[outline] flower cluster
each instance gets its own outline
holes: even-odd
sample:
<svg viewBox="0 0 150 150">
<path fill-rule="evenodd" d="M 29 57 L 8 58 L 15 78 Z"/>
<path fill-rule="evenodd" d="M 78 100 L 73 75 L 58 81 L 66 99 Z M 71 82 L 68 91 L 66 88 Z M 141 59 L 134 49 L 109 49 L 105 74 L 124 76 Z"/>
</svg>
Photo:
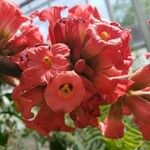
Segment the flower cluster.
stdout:
<svg viewBox="0 0 150 150">
<path fill-rule="evenodd" d="M 14 88 L 12 96 L 18 110 L 22 114 L 23 120 L 27 127 L 35 130 L 41 134 L 46 135 L 51 131 L 72 131 L 76 128 L 84 128 L 88 126 L 98 127 L 105 136 L 109 138 L 122 138 L 124 131 L 124 125 L 122 121 L 123 115 L 133 115 L 133 120 L 138 126 L 145 139 L 150 140 L 150 79 L 150 64 L 129 75 L 128 73 L 132 65 L 132 58 L 130 48 L 131 35 L 129 29 L 125 29 L 117 23 L 106 21 L 99 13 L 96 8 L 89 5 L 82 6 L 78 6 L 68 9 L 68 14 L 66 18 L 61 18 L 61 12 L 68 7 L 51 7 L 41 11 L 36 11 L 29 17 L 24 16 L 17 6 L 2 0 L 0 3 L 0 11 L 4 11 L 7 13 L 0 12 L 0 19 L 4 21 L 0 25 L 0 47 L 5 38 L 10 40 L 5 41 L 5 47 L 1 48 L 1 53 L 6 53 L 12 55 L 11 60 L 20 67 L 22 72 L 19 78 L 20 84 Z M 48 21 L 49 25 L 48 30 L 48 37 L 46 42 L 43 41 L 42 35 L 37 27 L 33 26 L 32 21 L 36 16 L 42 21 Z M 103 122 L 99 122 L 100 112 L 100 107 L 104 105 L 111 105 L 108 116 Z M 72 126 L 67 125 L 65 121 L 65 114 L 69 115 L 73 122 Z M 24 21 L 29 22 L 21 28 L 19 35 L 15 33 Z M 6 17 L 6 13 L 12 15 Z M 149 54 L 146 54 L 147 58 L 149 58 Z"/>
</svg>

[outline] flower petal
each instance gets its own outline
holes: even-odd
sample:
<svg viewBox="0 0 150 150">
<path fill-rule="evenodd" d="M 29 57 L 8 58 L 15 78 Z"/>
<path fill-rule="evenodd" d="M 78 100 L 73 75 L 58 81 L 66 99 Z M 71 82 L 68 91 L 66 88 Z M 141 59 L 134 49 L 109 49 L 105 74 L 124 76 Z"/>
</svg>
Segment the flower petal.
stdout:
<svg viewBox="0 0 150 150">
<path fill-rule="evenodd" d="M 31 128 L 35 130 L 41 134 L 42 135 L 49 135 L 47 134 L 51 131 L 67 131 L 69 132 L 73 130 L 73 128 L 66 126 L 64 122 L 64 114 L 62 113 L 55 113 L 45 104 L 44 103 L 40 110 L 38 114 L 35 118 L 36 119 L 29 121 L 31 120 L 24 120 L 25 123 L 28 128 Z"/>
<path fill-rule="evenodd" d="M 147 65 L 141 68 L 131 75 L 130 79 L 134 81 L 135 81 L 135 83 L 132 88 L 132 90 L 137 90 L 142 89 L 146 87 L 150 86 L 150 64 Z"/>
<path fill-rule="evenodd" d="M 58 44 L 54 44 L 51 48 L 50 50 L 51 50 L 53 55 L 55 56 L 56 55 L 63 55 L 65 57 L 69 56 L 70 52 L 70 50 L 67 45 L 59 43 Z"/>
<path fill-rule="evenodd" d="M 150 102 L 145 100 L 145 99 L 142 98 L 137 96 L 128 96 L 126 100 L 125 101 L 126 104 L 130 110 L 135 116 L 141 120 L 146 123 L 150 123 Z"/>
<path fill-rule="evenodd" d="M 145 140 L 150 140 L 150 124 L 148 123 L 142 122 L 139 118 L 135 117 L 134 120 L 134 121 L 138 126 L 138 127 L 142 134 Z"/>
<path fill-rule="evenodd" d="M 0 32 L 4 34 L 4 38 L 5 36 L 9 38 L 14 34 L 15 34 L 17 30 L 18 30 L 22 23 L 28 21 L 26 20 L 30 19 L 23 15 L 23 14 L 19 8 L 13 3 L 6 0 L 1 0 L 0 3 L 0 21 L 1 19 L 0 28 Z"/>
<path fill-rule="evenodd" d="M 90 17 L 91 16 L 95 17 L 96 19 L 100 19 L 100 16 L 98 10 L 97 11 L 96 7 L 92 7 L 91 5 L 78 5 L 76 6 L 75 6 L 70 9 L 69 10 L 69 17 L 75 17 L 73 16 L 81 17 L 85 20 L 88 20 Z"/>
<path fill-rule="evenodd" d="M 73 71 L 66 71 L 59 73 L 52 81 L 47 87 L 45 91 L 45 99 L 47 104 L 54 112 L 59 111 L 65 112 L 69 112 L 76 108 L 76 107 L 80 105 L 80 103 L 84 100 L 85 94 L 85 89 L 81 78 Z"/>
<path fill-rule="evenodd" d="M 118 138 L 122 138 L 124 133 L 124 126 L 121 120 L 114 118 L 106 118 L 104 122 L 105 123 L 100 123 L 100 128 L 102 132 L 103 136 L 104 135 L 108 138 L 114 139 Z"/>
<path fill-rule="evenodd" d="M 41 19 L 40 20 L 44 21 L 48 20 L 52 28 L 53 28 L 55 23 L 60 19 L 61 19 L 61 11 L 65 9 L 67 7 L 65 6 L 53 6 L 55 7 L 50 7 L 40 12 L 37 11 L 32 14 L 31 17 L 33 17 L 37 16 Z"/>
</svg>

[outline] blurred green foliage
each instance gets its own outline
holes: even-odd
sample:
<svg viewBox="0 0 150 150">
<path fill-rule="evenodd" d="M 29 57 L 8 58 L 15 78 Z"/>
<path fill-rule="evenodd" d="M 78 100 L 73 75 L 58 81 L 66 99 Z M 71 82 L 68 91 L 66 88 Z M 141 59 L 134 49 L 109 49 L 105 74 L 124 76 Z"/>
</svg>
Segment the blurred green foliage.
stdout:
<svg viewBox="0 0 150 150">
<path fill-rule="evenodd" d="M 134 10 L 131 0 L 112 0 L 114 1 L 110 1 L 112 5 L 114 16 L 115 20 L 119 22 L 124 26 L 129 26 L 133 25 L 132 26 L 137 24 L 138 23 L 137 18 L 137 16 Z M 148 20 L 150 16 L 149 17 L 150 13 L 150 1 L 148 0 L 139 0 L 141 4 L 142 11 L 143 11 L 147 20 Z"/>
</svg>

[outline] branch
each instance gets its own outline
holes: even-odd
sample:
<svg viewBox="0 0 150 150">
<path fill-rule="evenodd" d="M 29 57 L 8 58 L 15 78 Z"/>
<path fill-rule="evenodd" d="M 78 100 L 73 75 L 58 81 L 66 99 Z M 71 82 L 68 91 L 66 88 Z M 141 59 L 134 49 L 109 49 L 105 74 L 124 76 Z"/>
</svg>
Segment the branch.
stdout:
<svg viewBox="0 0 150 150">
<path fill-rule="evenodd" d="M 19 66 L 13 63 L 12 62 L 10 59 L 4 56 L 0 55 L 0 74 L 9 75 L 15 77 L 19 77 L 21 73 L 21 68 L 20 70 Z"/>
<path fill-rule="evenodd" d="M 19 85 L 19 80 L 16 78 L 8 75 L 0 74 L 0 81 L 4 82 L 5 83 L 14 87 L 17 87 L 15 86 Z"/>
</svg>

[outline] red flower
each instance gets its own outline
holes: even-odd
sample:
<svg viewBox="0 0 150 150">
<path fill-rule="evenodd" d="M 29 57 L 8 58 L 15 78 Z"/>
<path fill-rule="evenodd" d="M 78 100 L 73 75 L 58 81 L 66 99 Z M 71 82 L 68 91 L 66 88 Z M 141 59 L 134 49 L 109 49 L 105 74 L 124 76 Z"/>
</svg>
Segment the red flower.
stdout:
<svg viewBox="0 0 150 150">
<path fill-rule="evenodd" d="M 54 37 L 53 33 L 54 27 L 57 21 L 59 21 L 61 18 L 61 14 L 62 10 L 66 9 L 66 6 L 61 6 L 63 7 L 59 6 L 53 6 L 55 7 L 50 7 L 40 12 L 37 11 L 32 14 L 31 17 L 33 17 L 38 16 L 41 21 L 48 21 L 50 25 L 49 29 L 49 33 L 50 35 L 48 36 L 48 40 L 49 39 L 52 44 L 53 42 L 53 37 L 54 39 L 53 35 Z M 61 36 L 61 33 L 60 34 Z"/>
<path fill-rule="evenodd" d="M 28 127 L 36 130 L 40 133 L 44 135 L 48 134 L 51 131 L 70 131 L 73 129 L 66 126 L 64 122 L 64 117 L 65 113 L 69 113 L 74 122 L 75 127 L 82 128 L 89 126 L 98 127 L 98 118 L 100 114 L 99 106 L 110 103 L 111 107 L 108 117 L 105 119 L 104 123 L 100 123 L 100 127 L 103 134 L 109 138 L 119 138 L 123 136 L 124 126 L 122 120 L 122 115 L 130 115 L 132 112 L 136 118 L 147 126 L 149 115 L 149 103 L 150 97 L 149 92 L 150 88 L 149 77 L 149 65 L 140 70 L 128 77 L 128 72 L 132 62 L 131 54 L 129 45 L 131 37 L 129 30 L 122 28 L 119 24 L 111 22 L 103 21 L 95 8 L 88 5 L 83 7 L 77 6 L 69 9 L 68 18 L 61 18 L 61 11 L 67 7 L 52 7 L 40 12 L 35 12 L 31 17 L 38 16 L 43 21 L 49 20 L 49 39 L 52 47 L 44 45 L 36 46 L 34 45 L 39 43 L 39 44 L 43 43 L 43 39 L 36 28 L 25 30 L 21 36 L 15 37 L 15 41 L 17 44 L 28 48 L 18 54 L 16 62 L 23 71 L 21 77 L 19 86 L 14 89 L 13 97 L 18 105 L 19 110 L 22 114 L 25 122 Z M 39 106 L 40 110 L 33 118 L 32 109 Z M 145 136 L 146 132 L 141 130 Z"/>
<path fill-rule="evenodd" d="M 148 64 L 134 73 L 133 74 L 133 75 L 129 78 L 135 82 L 130 88 L 130 92 L 131 96 L 130 95 L 127 97 L 125 102 L 128 107 L 130 110 L 134 115 L 136 119 L 135 118 L 135 123 L 137 124 L 139 128 L 142 133 L 143 137 L 148 140 L 150 139 L 149 125 L 150 121 L 149 122 L 150 114 L 150 80 L 149 76 L 150 72 L 150 64 Z"/>
<path fill-rule="evenodd" d="M 13 98 L 15 102 L 17 108 L 19 112 L 21 112 L 22 115 L 25 123 L 28 128 L 31 128 L 35 130 L 39 133 L 43 135 L 47 135 L 50 131 L 65 131 L 69 132 L 73 130 L 75 130 L 74 129 L 65 125 L 64 118 L 64 113 L 57 112 L 55 113 L 45 104 L 44 99 L 44 93 L 45 87 L 40 86 L 32 89 L 28 89 L 28 91 L 21 85 L 20 85 L 14 89 L 13 94 Z M 37 108 L 36 112 L 34 113 L 33 114 L 33 109 L 36 108 Z"/>
<path fill-rule="evenodd" d="M 1 19 L 0 28 L 0 32 L 2 36 L 2 38 L 6 38 L 8 39 L 13 35 L 14 35 L 21 25 L 22 23 L 28 20 L 28 18 L 23 15 L 21 11 L 16 5 L 12 3 L 7 1 L 8 0 L 1 0 L 0 3 L 0 21 Z"/>
<path fill-rule="evenodd" d="M 94 7 L 93 7 L 90 5 L 79 5 L 75 6 L 69 9 L 69 15 L 67 16 L 71 17 L 75 17 L 75 16 L 77 17 L 81 17 L 85 20 L 87 21 L 92 18 L 94 18 L 100 20 L 101 19 L 101 15 L 100 17 L 98 10 Z"/>
<path fill-rule="evenodd" d="M 65 9 L 67 7 L 65 6 L 53 6 L 55 7 L 50 7 L 44 10 L 43 10 L 40 12 L 37 11 L 32 14 L 31 17 L 33 17 L 37 16 L 41 19 L 40 20 L 44 21 L 48 20 L 50 24 L 52 29 L 53 29 L 54 25 L 57 21 L 61 19 L 61 11 Z"/>
<path fill-rule="evenodd" d="M 37 87 L 30 90 L 26 91 L 22 85 L 20 85 L 13 90 L 13 94 L 12 96 L 14 101 L 15 101 L 17 109 L 21 112 L 22 116 L 26 119 L 30 119 L 30 118 L 34 117 L 34 115 L 31 111 L 34 106 L 40 106 L 44 99 L 44 87 Z"/>
<path fill-rule="evenodd" d="M 7 44 L 6 49 L 10 50 L 9 55 L 10 55 L 15 54 L 22 51 L 27 48 L 33 47 L 39 44 L 43 44 L 43 37 L 39 30 L 39 28 L 32 25 L 27 25 L 29 26 L 23 26 L 21 32 L 21 33 L 22 34 L 13 36 Z M 15 57 L 14 55 L 12 56 Z"/>
<path fill-rule="evenodd" d="M 65 18 L 63 19 L 62 19 L 58 22 L 55 24 L 54 28 L 55 29 L 50 32 L 49 33 L 50 38 L 52 43 L 54 44 L 59 42 L 61 43 L 65 43 L 70 48 L 71 52 L 70 51 L 71 56 L 71 60 L 73 64 L 74 63 L 81 57 L 82 46 L 84 46 L 82 42 L 84 42 L 86 25 L 85 26 L 85 21 L 80 18 Z"/>
<path fill-rule="evenodd" d="M 149 123 L 144 122 L 139 119 L 140 118 L 134 117 L 134 121 L 137 125 L 143 136 L 145 140 L 150 140 L 150 127 Z"/>
<path fill-rule="evenodd" d="M 102 22 L 102 21 L 98 23 L 95 23 L 89 26 L 87 30 L 87 34 L 88 34 L 90 39 L 89 40 L 83 50 L 83 56 L 87 59 L 97 55 L 98 54 L 103 50 L 103 51 L 107 51 L 107 49 L 112 49 L 109 51 L 113 51 L 113 55 L 115 58 L 116 54 L 114 53 L 118 53 L 118 50 L 122 51 L 121 47 L 123 46 L 126 39 L 129 41 L 130 34 L 128 30 L 125 30 L 119 27 L 118 25 L 109 23 L 107 22 Z M 126 53 L 129 55 L 130 55 L 130 52 Z M 127 47 L 128 47 L 127 43 L 126 46 Z M 93 51 L 90 50 L 92 49 Z"/>
<path fill-rule="evenodd" d="M 120 103 L 120 107 L 121 111 L 122 111 L 122 115 L 130 115 L 131 112 L 135 117 L 137 121 L 134 122 L 138 124 L 137 125 L 141 124 L 143 126 L 139 126 L 139 130 L 140 129 L 142 133 L 144 138 L 149 139 L 150 135 L 150 134 L 146 132 L 149 130 L 148 125 L 150 122 L 149 120 L 150 116 L 150 101 L 149 103 L 150 97 L 150 82 L 149 78 L 150 70 L 150 65 L 147 65 L 137 71 L 131 75 L 129 79 L 116 79 L 118 78 L 111 80 L 114 81 L 115 81 L 112 88 L 112 92 L 111 90 L 106 96 L 113 94 L 115 94 L 118 96 L 115 96 L 115 103 L 111 105 L 113 106 L 118 104 L 116 103 Z M 121 123 L 121 119 L 119 116 L 119 121 L 117 115 L 121 113 L 118 113 L 118 109 L 119 107 L 115 107 L 111 113 L 109 114 L 113 113 L 113 117 L 111 117 L 111 120 L 113 120 L 113 123 L 109 123 L 109 121 L 107 125 L 104 121 L 104 125 L 102 125 L 102 132 L 103 132 L 108 128 L 110 131 L 111 129 L 110 136 L 109 134 L 107 135 L 111 137 L 109 138 L 113 138 L 112 134 L 113 135 L 114 133 L 115 136 L 116 132 L 115 127 L 117 127 L 117 124 L 123 126 L 119 123 Z M 127 112 L 125 111 L 124 110 L 125 106 L 128 109 Z M 119 135 L 117 136 L 114 137 L 114 138 L 118 138 L 121 136 Z M 117 118 L 118 123 L 117 123 L 115 118 Z M 110 84 L 112 86 L 111 81 Z M 114 125 L 110 125 L 113 124 L 114 122 Z M 120 129 L 120 132 L 122 133 Z M 108 132 L 104 133 L 107 134 L 107 133 Z M 119 126 L 118 129 L 119 131 Z"/>
<path fill-rule="evenodd" d="M 143 122 L 148 123 L 150 123 L 150 118 L 149 120 L 150 116 L 150 102 L 145 100 L 146 99 L 141 98 L 137 96 L 129 96 L 126 100 L 126 104 L 132 113 Z"/>
<path fill-rule="evenodd" d="M 89 26 L 87 30 L 88 37 L 89 39 L 86 44 L 82 51 L 82 58 L 86 60 L 85 70 L 84 68 L 83 71 L 89 78 L 100 92 L 107 96 L 110 92 L 111 91 L 113 91 L 113 87 L 117 84 L 112 83 L 111 81 L 111 77 L 119 76 L 122 75 L 127 74 L 128 70 L 132 63 L 132 61 L 130 58 L 131 55 L 130 50 L 129 44 L 130 38 L 130 34 L 128 30 L 126 30 L 122 29 L 119 25 L 111 23 L 103 22 L 98 22 L 100 23 L 95 23 Z M 88 68 L 88 72 L 87 74 L 87 70 Z"/>
<path fill-rule="evenodd" d="M 147 65 L 141 68 L 131 75 L 130 79 L 134 81 L 136 83 L 130 88 L 133 90 L 139 90 L 143 89 L 147 87 L 150 87 L 150 76 L 149 78 L 150 70 L 150 64 Z"/>
<path fill-rule="evenodd" d="M 81 105 L 71 112 L 70 115 L 73 120 L 76 127 L 80 128 L 84 128 L 88 126 L 89 125 L 94 126 L 92 127 L 97 127 L 98 125 L 98 118 L 96 118 L 100 116 L 100 114 L 99 105 L 101 104 L 103 99 L 102 96 L 96 93 L 96 94 L 88 99 L 85 99 L 81 104 Z"/>
<path fill-rule="evenodd" d="M 65 125 L 64 120 L 64 114 L 62 113 L 58 113 L 60 112 L 55 113 L 45 104 L 44 103 L 41 107 L 41 108 L 37 115 L 34 119 L 35 120 L 24 120 L 25 123 L 28 128 L 31 128 L 35 130 L 42 135 L 46 135 L 51 131 L 65 131 L 69 132 L 74 130 L 74 129 Z"/>
<path fill-rule="evenodd" d="M 99 127 L 100 127 L 101 130 L 103 135 L 104 135 L 108 138 L 119 138 L 123 137 L 124 131 L 124 124 L 122 123 L 122 119 L 123 111 L 122 113 L 122 108 L 121 104 L 122 105 L 121 101 L 118 101 L 118 102 L 112 105 L 110 109 L 108 117 L 104 120 L 104 123 L 100 123 Z"/>
<path fill-rule="evenodd" d="M 78 106 L 79 106 L 82 101 L 84 100 L 85 96 L 85 91 L 83 83 L 81 78 L 73 71 L 65 71 L 67 72 L 62 72 L 60 73 L 50 82 L 45 91 L 45 100 L 47 104 L 54 112 L 58 111 L 65 112 L 69 112 L 73 110 Z"/>
<path fill-rule="evenodd" d="M 100 123 L 100 128 L 101 130 L 103 135 L 104 135 L 108 138 L 114 139 L 115 138 L 122 138 L 124 134 L 124 126 L 121 120 L 114 118 L 106 118 L 104 122 L 105 123 Z"/>
<path fill-rule="evenodd" d="M 69 49 L 66 45 L 62 44 L 54 44 L 49 50 L 49 47 L 47 46 L 40 46 L 28 49 L 28 50 L 23 51 L 20 55 L 20 63 L 19 61 L 20 66 L 23 70 L 21 81 L 23 85 L 27 87 L 25 88 L 30 88 L 37 85 L 44 84 L 48 83 L 57 73 L 61 71 L 66 70 L 69 64 L 66 58 L 69 54 Z"/>
</svg>

